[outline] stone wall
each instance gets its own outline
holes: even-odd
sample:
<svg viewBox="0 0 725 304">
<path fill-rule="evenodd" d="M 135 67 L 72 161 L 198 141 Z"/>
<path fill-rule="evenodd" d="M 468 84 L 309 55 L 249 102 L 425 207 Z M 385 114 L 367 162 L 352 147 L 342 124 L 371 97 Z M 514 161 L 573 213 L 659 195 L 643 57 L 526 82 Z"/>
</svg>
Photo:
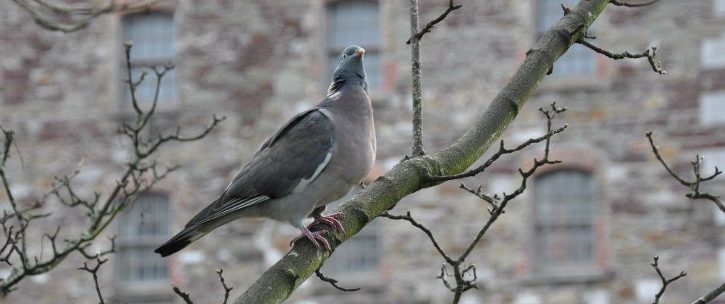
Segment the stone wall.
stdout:
<svg viewBox="0 0 725 304">
<path fill-rule="evenodd" d="M 660 255 L 663 270 L 670 276 L 684 269 L 689 275 L 671 286 L 663 303 L 689 302 L 723 282 L 723 221 L 718 222 L 713 204 L 685 199 L 686 188 L 673 181 L 653 157 L 644 133 L 652 129 L 663 153 L 677 171 L 687 172 L 695 153 L 705 153 L 707 166 L 716 165 L 725 141 L 723 126 L 701 124 L 700 94 L 725 89 L 724 70 L 702 66 L 701 44 L 722 37 L 725 19 L 713 12 L 714 1 L 663 1 L 648 9 L 609 7 L 598 20 L 595 43 L 610 50 L 639 52 L 654 41 L 667 75 L 653 73 L 645 60 L 612 61 L 599 55 L 596 75 L 568 79 L 548 76 L 504 136 L 508 147 L 545 131 L 545 121 L 536 109 L 554 101 L 569 108 L 555 123 L 569 123 L 568 131 L 553 140 L 553 155 L 567 164 L 590 164 L 600 186 L 597 245 L 601 275 L 570 280 L 542 277 L 531 274 L 533 194 L 528 192 L 513 202 L 468 260 L 478 268 L 479 289 L 468 292 L 465 303 L 650 303 L 658 288 L 656 274 L 649 265 L 653 256 Z M 158 131 L 171 130 L 177 123 L 190 133 L 211 119 L 213 112 L 228 119 L 203 141 L 166 147 L 158 157 L 163 164 L 181 164 L 182 168 L 158 186 L 157 191 L 168 194 L 173 202 L 174 231 L 214 198 L 269 134 L 289 117 L 323 99 L 328 78 L 324 45 L 324 1 L 196 1 L 182 0 L 172 5 L 177 35 L 178 102 L 163 107 L 153 122 Z M 26 204 L 49 188 L 53 174 L 67 173 L 85 156 L 84 165 L 76 183 L 83 195 L 112 188 L 129 155 L 128 144 L 117 135 L 117 126 L 131 111 L 119 98 L 122 89 L 120 15 L 100 16 L 85 29 L 67 35 L 43 30 L 12 2 L 0 3 L 0 125 L 15 131 L 22 162 L 15 156 L 8 167 L 16 197 Z M 425 37 L 422 47 L 425 147 L 430 153 L 450 144 L 467 129 L 509 79 L 534 41 L 533 1 L 497 1 L 467 2 Z M 359 293 L 343 293 L 313 278 L 295 293 L 290 303 L 448 303 L 452 296 L 436 278 L 442 261 L 423 233 L 403 222 L 381 220 L 379 229 L 381 263 L 374 276 L 341 276 L 341 285 L 364 287 Z M 173 282 L 202 303 L 220 301 L 222 292 L 213 269 L 222 267 L 236 297 L 289 247 L 286 243 L 299 232 L 283 224 L 245 219 L 223 227 L 171 258 Z M 379 153 L 376 171 L 384 172 L 410 151 L 410 82 L 408 5 L 406 1 L 382 1 L 384 87 L 374 91 Z M 391 213 L 410 211 L 421 222 L 433 228 L 443 247 L 459 255 L 487 219 L 486 203 L 459 189 L 456 181 L 406 197 Z M 9 303 L 95 303 L 90 275 L 76 269 L 83 261 L 75 255 L 49 274 L 25 279 L 5 301 Z M 490 173 L 463 181 L 471 187 L 481 183 L 488 191 L 511 192 L 519 183 L 516 169 L 542 154 L 539 146 L 502 159 Z M 43 222 L 48 230 L 62 223 L 68 236 L 84 221 L 81 214 L 50 205 L 58 216 Z M 423 0 L 420 4 L 423 22 L 434 18 L 445 9 L 445 1 Z M 108 297 L 119 296 L 112 266 L 103 269 L 102 288 Z M 716 182 L 711 188 L 716 194 L 723 182 Z M 0 191 L 0 202 L 7 199 Z"/>
</svg>

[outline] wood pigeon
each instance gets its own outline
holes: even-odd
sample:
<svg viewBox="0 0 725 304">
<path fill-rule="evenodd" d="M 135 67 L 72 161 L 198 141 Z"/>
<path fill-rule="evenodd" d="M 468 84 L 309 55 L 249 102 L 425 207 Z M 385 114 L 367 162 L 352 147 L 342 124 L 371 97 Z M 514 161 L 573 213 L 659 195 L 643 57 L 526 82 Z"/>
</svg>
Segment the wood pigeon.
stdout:
<svg viewBox="0 0 725 304">
<path fill-rule="evenodd" d="M 321 243 L 329 252 L 331 246 L 323 236 L 327 231 L 309 231 L 311 227 L 322 222 L 344 233 L 344 229 L 338 220 L 343 214 L 335 213 L 326 216 L 322 214 L 328 204 L 343 197 L 354 187 L 360 184 L 371 170 L 376 156 L 376 142 L 372 107 L 368 94 L 368 85 L 363 66 L 364 48 L 353 45 L 346 48 L 340 56 L 326 98 L 315 107 L 296 115 L 265 141 L 248 164 L 235 177 L 217 199 L 191 219 L 182 231 L 154 251 L 164 257 L 178 251 L 220 226 L 239 218 L 250 217 L 264 217 L 291 224 L 302 231 L 302 235 L 292 242 L 306 236 L 318 249 Z M 313 217 L 313 223 L 306 227 L 303 222 L 307 217 Z"/>
</svg>

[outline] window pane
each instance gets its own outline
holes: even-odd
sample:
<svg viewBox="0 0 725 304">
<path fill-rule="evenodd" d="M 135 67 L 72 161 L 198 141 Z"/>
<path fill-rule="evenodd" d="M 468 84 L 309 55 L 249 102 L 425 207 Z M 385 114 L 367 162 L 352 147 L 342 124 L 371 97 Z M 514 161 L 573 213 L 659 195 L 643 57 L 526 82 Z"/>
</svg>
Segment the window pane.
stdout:
<svg viewBox="0 0 725 304">
<path fill-rule="evenodd" d="M 588 172 L 573 170 L 561 170 L 542 175 L 536 178 L 535 184 L 534 233 L 534 256 L 535 270 L 540 271 L 553 267 L 564 265 L 588 263 L 593 264 L 595 259 L 594 252 L 594 222 L 596 210 L 597 185 L 593 176 Z"/>
<path fill-rule="evenodd" d="M 379 45 L 382 41 L 379 16 L 379 11 L 377 3 L 372 1 L 341 1 L 335 2 L 328 6 L 329 28 L 328 35 L 329 47 L 342 50 L 345 47 L 352 44 L 363 46 L 368 45 Z"/>
<path fill-rule="evenodd" d="M 168 60 L 173 58 L 175 54 L 174 46 L 175 30 L 173 24 L 173 18 L 170 14 L 155 13 L 142 14 L 134 14 L 124 17 L 123 22 L 125 40 L 134 42 L 131 54 L 131 59 L 137 61 L 144 60 Z"/>
<path fill-rule="evenodd" d="M 129 15 L 123 18 L 124 38 L 133 42 L 131 53 L 133 79 L 137 79 L 141 73 L 142 68 L 149 70 L 144 82 L 138 86 L 136 96 L 138 102 L 149 102 L 153 101 L 156 85 L 156 76 L 148 67 L 155 67 L 160 68 L 164 65 L 170 65 L 174 63 L 175 51 L 174 41 L 175 37 L 175 31 L 172 15 L 160 13 L 142 13 Z M 175 70 L 170 70 L 163 78 L 159 93 L 159 101 L 165 101 L 178 99 L 176 83 L 177 74 Z M 131 101 L 130 92 L 127 86 L 122 87 L 124 101 Z"/>
<path fill-rule="evenodd" d="M 158 281 L 167 280 L 169 276 L 169 270 L 167 260 L 159 258 L 153 251 L 156 247 L 168 238 L 170 231 L 170 204 L 167 196 L 156 194 L 144 194 L 137 199 L 127 210 L 120 214 L 118 220 L 119 228 L 118 263 L 120 276 L 123 281 Z"/>
</svg>

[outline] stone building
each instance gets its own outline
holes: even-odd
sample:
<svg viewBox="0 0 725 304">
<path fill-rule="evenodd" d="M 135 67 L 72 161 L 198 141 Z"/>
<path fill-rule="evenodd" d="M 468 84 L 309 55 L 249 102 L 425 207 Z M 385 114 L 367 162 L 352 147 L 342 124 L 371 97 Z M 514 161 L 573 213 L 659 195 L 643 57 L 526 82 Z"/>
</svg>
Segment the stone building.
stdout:
<svg viewBox="0 0 725 304">
<path fill-rule="evenodd" d="M 269 221 L 245 220 L 224 226 L 172 257 L 163 260 L 151 252 L 215 197 L 269 133 L 297 112 L 323 99 L 337 54 L 347 44 L 363 45 L 376 117 L 379 151 L 374 174 L 382 174 L 410 152 L 410 67 L 408 2 L 386 0 L 196 1 L 182 0 L 161 3 L 149 12 L 103 15 L 82 30 L 67 34 L 40 29 L 28 14 L 11 1 L 0 3 L 0 126 L 14 130 L 22 161 L 14 156 L 8 168 L 14 194 L 21 201 L 29 202 L 49 188 L 53 175 L 67 173 L 86 157 L 75 185 L 84 196 L 112 187 L 129 156 L 128 145 L 117 134 L 117 125 L 133 114 L 123 82 L 123 41 L 134 41 L 133 71 L 136 76 L 143 66 L 173 63 L 176 67 L 163 84 L 153 130 L 165 133 L 183 125 L 182 133 L 197 130 L 216 113 L 227 119 L 203 141 L 167 146 L 158 157 L 161 163 L 183 166 L 120 217 L 107 233 L 118 235 L 117 252 L 101 272 L 101 288 L 106 297 L 120 303 L 181 303 L 168 284 L 179 286 L 199 303 L 221 302 L 223 291 L 213 270 L 222 267 L 235 298 L 288 249 L 288 241 L 299 233 L 293 228 Z M 555 101 L 569 109 L 554 122 L 570 124 L 568 130 L 553 140 L 552 157 L 565 163 L 543 169 L 529 182 L 529 189 L 512 203 L 468 259 L 477 267 L 478 289 L 465 293 L 464 303 L 652 303 L 660 281 L 649 263 L 656 254 L 668 277 L 684 269 L 689 275 L 668 287 L 662 303 L 689 303 L 725 281 L 725 216 L 710 203 L 685 199 L 686 189 L 670 178 L 653 156 L 644 133 L 652 129 L 664 155 L 677 171 L 690 173 L 689 161 L 700 152 L 710 173 L 714 165 L 725 165 L 725 0 L 662 1 L 648 8 L 608 7 L 591 30 L 596 44 L 614 52 L 643 50 L 651 43 L 656 44 L 667 75 L 654 74 L 645 60 L 613 61 L 577 45 L 561 58 L 504 136 L 508 147 L 545 132 L 545 121 L 536 109 Z M 432 152 L 450 144 L 466 130 L 509 79 L 539 35 L 562 15 L 559 3 L 572 0 L 468 1 L 425 37 L 422 45 L 425 149 Z M 378 219 L 339 249 L 323 270 L 346 286 L 363 290 L 346 294 L 312 277 L 291 297 L 290 303 L 449 303 L 452 296 L 437 278 L 442 260 L 423 233 L 403 222 Z M 487 220 L 486 203 L 459 189 L 456 181 L 406 197 L 391 213 L 410 211 L 417 220 L 433 229 L 442 246 L 453 255 L 460 254 Z M 96 303 L 90 275 L 77 269 L 84 260 L 74 255 L 48 274 L 27 278 L 2 303 Z M 490 193 L 512 192 L 520 183 L 515 169 L 527 166 L 544 151 L 539 146 L 502 159 L 487 173 L 463 181 L 470 186 L 480 184 Z M 49 205 L 55 215 L 43 221 L 34 250 L 41 253 L 40 234 L 62 224 L 69 236 L 85 222 L 81 213 Z M 421 21 L 431 20 L 443 11 L 448 1 L 421 0 Z M 149 101 L 153 92 L 149 83 L 139 89 L 139 98 Z M 721 194 L 722 179 L 709 185 L 714 194 Z M 1 265 L 0 277 L 8 276 L 9 267 Z M 0 201 L 6 209 L 8 199 L 2 191 Z M 106 244 L 101 238 L 96 245 L 100 251 Z"/>
</svg>

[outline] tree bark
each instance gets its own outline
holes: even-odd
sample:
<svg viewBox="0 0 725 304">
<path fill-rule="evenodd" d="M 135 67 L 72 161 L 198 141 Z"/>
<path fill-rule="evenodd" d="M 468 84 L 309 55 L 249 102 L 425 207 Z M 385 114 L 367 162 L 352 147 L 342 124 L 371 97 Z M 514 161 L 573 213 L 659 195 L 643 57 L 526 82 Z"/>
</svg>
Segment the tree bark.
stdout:
<svg viewBox="0 0 725 304">
<path fill-rule="evenodd" d="M 338 240 L 332 240 L 331 244 L 333 249 L 360 230 L 381 213 L 394 207 L 399 200 L 408 195 L 424 188 L 439 184 L 426 182 L 425 175 L 449 175 L 459 173 L 471 166 L 499 137 L 509 125 L 559 57 L 566 52 L 573 43 L 584 36 L 586 30 L 605 8 L 610 0 L 581 0 L 579 4 L 549 29 L 529 52 L 521 66 L 487 109 L 466 133 L 452 145 L 439 152 L 403 161 L 340 207 L 339 211 L 346 215 L 341 221 L 347 233 Z M 317 250 L 308 242 L 298 242 L 282 259 L 269 269 L 242 295 L 233 303 L 279 303 L 285 300 L 329 257 L 329 253 Z"/>
</svg>

